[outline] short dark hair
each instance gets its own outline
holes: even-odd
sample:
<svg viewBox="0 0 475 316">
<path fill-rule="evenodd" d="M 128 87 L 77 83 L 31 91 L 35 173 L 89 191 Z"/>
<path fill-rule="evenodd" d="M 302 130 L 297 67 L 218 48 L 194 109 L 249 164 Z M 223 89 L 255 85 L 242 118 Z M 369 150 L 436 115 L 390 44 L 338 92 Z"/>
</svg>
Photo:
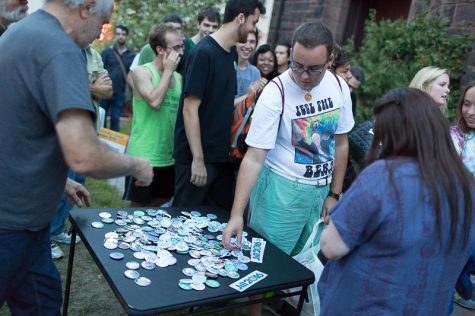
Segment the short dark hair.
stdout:
<svg viewBox="0 0 475 316">
<path fill-rule="evenodd" d="M 225 7 L 223 23 L 228 23 L 232 21 L 242 12 L 246 18 L 254 13 L 256 8 L 258 9 L 261 14 L 265 14 L 265 8 L 261 1 L 257 0 L 228 0 Z"/>
<path fill-rule="evenodd" d="M 127 36 L 129 33 L 129 31 L 128 27 L 122 24 L 117 24 L 114 29 L 114 30 L 119 29 L 123 30 L 126 34 Z"/>
<path fill-rule="evenodd" d="M 433 99 L 426 93 L 416 88 L 396 88 L 388 92 L 374 104 L 373 112 L 375 120 L 373 131 L 374 135 L 373 141 L 367 157 L 368 164 L 380 159 L 385 160 L 389 173 L 389 180 L 396 189 L 395 179 L 392 175 L 393 166 L 403 159 L 413 159 L 417 164 L 417 171 L 415 175 L 427 189 L 429 198 L 435 210 L 435 228 L 441 238 L 443 230 L 441 226 L 450 227 L 450 247 L 454 245 L 455 241 L 463 240 L 463 245 L 467 244 L 470 235 L 473 199 L 470 191 L 474 184 L 473 177 L 469 174 L 455 149 L 452 139 L 449 133 L 449 124 Z M 449 217 L 450 223 L 445 222 L 445 211 Z M 426 199 L 425 195 L 421 189 L 421 198 Z M 462 206 L 464 211 L 460 213 Z"/>
<path fill-rule="evenodd" d="M 333 52 L 334 58 L 332 68 L 334 70 L 339 67 L 343 66 L 346 64 L 351 62 L 351 55 L 347 52 L 342 49 L 339 45 L 335 43 L 334 45 Z"/>
<path fill-rule="evenodd" d="M 354 78 L 362 83 L 363 83 L 364 79 L 364 74 L 363 69 L 357 66 L 351 66 L 350 70 Z"/>
<path fill-rule="evenodd" d="M 330 30 L 325 24 L 318 22 L 308 22 L 300 25 L 294 33 L 292 39 L 292 49 L 297 42 L 306 48 L 314 48 L 320 45 L 325 45 L 327 49 L 329 55 L 333 52 L 334 40 L 333 34 Z"/>
<path fill-rule="evenodd" d="M 183 20 L 182 19 L 178 14 L 174 13 L 170 13 L 164 16 L 163 23 L 169 23 L 167 22 L 177 23 L 181 25 L 183 24 Z"/>
<path fill-rule="evenodd" d="M 287 48 L 287 53 L 289 57 L 290 55 L 291 46 L 290 43 L 287 41 L 283 41 L 281 40 L 280 42 L 279 40 L 275 46 L 274 51 L 277 46 L 283 46 Z"/>
<path fill-rule="evenodd" d="M 252 56 L 251 63 L 252 65 L 257 66 L 257 61 L 259 56 L 268 52 L 272 52 L 271 53 L 274 59 L 274 67 L 272 72 L 268 74 L 266 79 L 271 80 L 277 76 L 278 74 L 278 70 L 277 59 L 274 51 L 269 44 L 264 44 L 260 46 L 256 49 L 256 50 Z"/>
<path fill-rule="evenodd" d="M 175 33 L 179 35 L 179 31 L 172 25 L 168 23 L 161 23 L 153 26 L 150 31 L 149 36 L 149 43 L 154 53 L 156 54 L 156 47 L 158 46 L 164 48 L 166 48 L 167 45 L 166 40 L 166 34 L 169 33 Z"/>
<path fill-rule="evenodd" d="M 475 81 L 471 81 L 466 85 L 464 87 L 457 106 L 456 111 L 456 124 L 459 130 L 465 134 L 467 134 L 474 130 L 473 129 L 469 127 L 462 115 L 462 109 L 467 91 L 472 88 L 475 87 Z"/>
<path fill-rule="evenodd" d="M 216 22 L 221 25 L 221 16 L 218 9 L 214 7 L 210 6 L 207 6 L 200 10 L 197 17 L 198 23 L 199 24 L 201 24 L 206 17 L 210 22 Z"/>
</svg>

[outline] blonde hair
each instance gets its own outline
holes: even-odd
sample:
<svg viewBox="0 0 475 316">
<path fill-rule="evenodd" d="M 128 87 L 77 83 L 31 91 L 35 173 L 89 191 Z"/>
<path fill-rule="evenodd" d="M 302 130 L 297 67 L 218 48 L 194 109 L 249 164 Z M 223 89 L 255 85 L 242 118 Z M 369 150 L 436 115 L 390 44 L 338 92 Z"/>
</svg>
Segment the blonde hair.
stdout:
<svg viewBox="0 0 475 316">
<path fill-rule="evenodd" d="M 449 70 L 431 66 L 422 68 L 418 71 L 410 83 L 409 87 L 418 89 L 430 94 L 431 86 L 432 82 L 437 78 L 444 74 L 449 75 L 448 71 Z M 442 110 L 444 114 L 447 112 L 447 106 L 446 104 Z"/>
</svg>

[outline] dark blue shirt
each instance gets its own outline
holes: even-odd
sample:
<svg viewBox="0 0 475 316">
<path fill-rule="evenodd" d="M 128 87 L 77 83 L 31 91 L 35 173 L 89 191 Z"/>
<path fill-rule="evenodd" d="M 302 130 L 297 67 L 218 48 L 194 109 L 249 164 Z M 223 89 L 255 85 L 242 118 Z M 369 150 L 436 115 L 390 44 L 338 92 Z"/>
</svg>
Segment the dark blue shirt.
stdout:
<svg viewBox="0 0 475 316">
<path fill-rule="evenodd" d="M 116 55 L 120 56 L 125 69 L 126 73 L 128 73 L 131 65 L 135 56 L 135 53 L 128 49 L 122 54 L 119 53 L 115 45 L 105 48 L 101 54 L 102 59 L 104 64 L 104 68 L 108 70 L 109 75 L 112 81 L 113 91 L 115 93 L 125 93 L 126 81 L 123 71 Z"/>
</svg>

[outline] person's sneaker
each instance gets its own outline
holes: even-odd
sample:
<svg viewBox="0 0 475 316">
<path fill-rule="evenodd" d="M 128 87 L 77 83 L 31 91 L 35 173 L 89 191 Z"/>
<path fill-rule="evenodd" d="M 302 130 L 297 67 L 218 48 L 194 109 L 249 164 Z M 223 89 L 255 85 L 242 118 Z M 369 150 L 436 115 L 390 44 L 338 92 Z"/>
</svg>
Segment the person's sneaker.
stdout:
<svg viewBox="0 0 475 316">
<path fill-rule="evenodd" d="M 463 307 L 471 309 L 475 309 L 475 301 L 474 301 L 471 299 L 466 300 L 461 297 L 460 296 L 456 294 L 455 297 L 454 302 Z"/>
<path fill-rule="evenodd" d="M 63 232 L 59 234 L 51 237 L 51 240 L 61 244 L 70 244 L 71 242 L 71 234 L 68 234 L 64 232 Z M 77 234 L 76 236 L 76 244 L 80 242 L 81 240 L 79 236 Z"/>
<path fill-rule="evenodd" d="M 61 258 L 64 257 L 64 254 L 60 247 L 54 242 L 51 242 L 51 255 L 53 260 L 56 260 Z"/>
</svg>

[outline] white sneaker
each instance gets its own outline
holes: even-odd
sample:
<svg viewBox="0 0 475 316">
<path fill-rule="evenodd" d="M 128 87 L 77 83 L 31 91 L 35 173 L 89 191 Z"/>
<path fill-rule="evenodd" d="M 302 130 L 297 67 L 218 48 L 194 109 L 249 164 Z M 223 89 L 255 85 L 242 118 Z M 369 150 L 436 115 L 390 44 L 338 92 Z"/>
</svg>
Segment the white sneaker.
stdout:
<svg viewBox="0 0 475 316">
<path fill-rule="evenodd" d="M 475 301 L 474 301 L 471 299 L 466 300 L 457 295 L 456 296 L 454 302 L 461 306 L 470 309 L 475 309 Z"/>
<path fill-rule="evenodd" d="M 68 246 L 71 242 L 71 234 L 68 234 L 64 232 L 61 233 L 55 236 L 51 236 L 51 241 L 54 241 L 61 244 L 68 244 Z M 75 242 L 76 244 L 80 242 L 81 240 L 79 236 L 77 234 L 76 236 L 76 240 Z"/>
<path fill-rule="evenodd" d="M 56 260 L 61 258 L 64 257 L 64 254 L 60 247 L 54 242 L 51 242 L 51 255 L 53 260 Z"/>
</svg>

